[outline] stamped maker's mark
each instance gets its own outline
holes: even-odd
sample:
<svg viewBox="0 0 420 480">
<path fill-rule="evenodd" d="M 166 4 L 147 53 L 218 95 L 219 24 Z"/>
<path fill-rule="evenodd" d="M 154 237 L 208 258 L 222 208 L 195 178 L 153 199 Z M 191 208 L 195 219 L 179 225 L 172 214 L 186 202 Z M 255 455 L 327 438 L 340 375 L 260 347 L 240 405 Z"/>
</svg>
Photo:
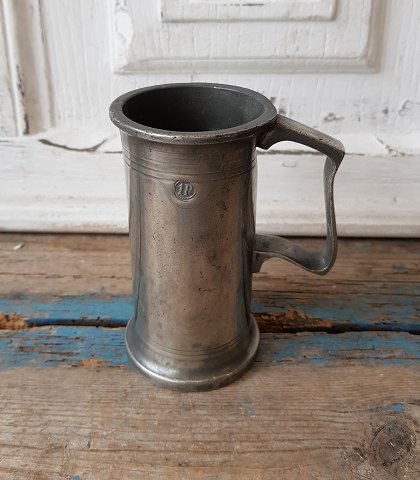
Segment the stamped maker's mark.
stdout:
<svg viewBox="0 0 420 480">
<path fill-rule="evenodd" d="M 195 197 L 196 193 L 195 187 L 191 182 L 184 180 L 180 180 L 175 182 L 174 187 L 174 193 L 177 198 L 182 201 L 187 201 Z"/>
</svg>

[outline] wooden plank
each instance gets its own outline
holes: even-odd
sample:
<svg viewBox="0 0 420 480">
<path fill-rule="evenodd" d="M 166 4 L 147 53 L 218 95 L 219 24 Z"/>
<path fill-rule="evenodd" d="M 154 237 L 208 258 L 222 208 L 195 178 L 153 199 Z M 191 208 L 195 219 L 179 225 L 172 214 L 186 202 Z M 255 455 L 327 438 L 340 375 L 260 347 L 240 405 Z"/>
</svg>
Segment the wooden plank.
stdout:
<svg viewBox="0 0 420 480">
<path fill-rule="evenodd" d="M 96 143 L 90 142 L 84 147 L 75 139 L 72 146 L 41 137 L 5 140 L 0 143 L 3 173 L 0 179 L 0 230 L 15 231 L 86 232 L 126 232 L 128 219 L 123 163 L 120 153 L 98 150 L 107 139 L 106 132 L 98 136 L 96 131 L 87 134 L 88 139 L 95 138 Z M 420 155 L 398 155 L 398 168 L 395 168 L 396 158 L 388 153 L 383 156 L 348 155 L 340 168 L 336 181 L 336 204 L 338 231 L 343 236 L 372 236 L 415 237 L 420 235 L 420 198 L 417 194 L 420 183 Z M 322 182 L 323 160 L 321 156 L 312 154 L 260 154 L 258 172 L 257 229 L 263 232 L 287 235 L 322 235 L 326 230 Z"/>
<path fill-rule="evenodd" d="M 156 387 L 141 375 L 125 368 L 122 329 L 45 327 L 2 334 L 0 384 L 0 477 L 5 480 L 20 479 L 89 480 L 122 478 L 126 480 L 148 479 L 269 480 L 274 478 L 312 480 L 417 480 L 420 474 L 419 449 L 420 401 L 419 336 L 389 333 L 308 334 L 304 336 L 263 335 L 259 357 L 253 368 L 236 383 L 213 392 L 180 394 Z"/>
<path fill-rule="evenodd" d="M 341 29 L 336 22 L 265 22 L 259 25 L 239 22 L 228 25 L 214 25 L 218 37 L 209 42 L 211 25 L 206 22 L 169 26 L 159 22 L 160 14 L 153 1 L 128 3 L 113 0 L 116 16 L 111 15 L 113 8 L 99 8 L 94 1 L 81 3 L 67 0 L 65 4 L 66 16 L 62 15 L 62 6 L 51 0 L 43 2 L 43 22 L 49 54 L 53 91 L 53 102 L 57 124 L 85 129 L 92 126 L 109 127 L 106 109 L 110 99 L 122 92 L 143 86 L 174 81 L 211 81 L 241 85 L 258 90 L 273 100 L 277 108 L 301 121 L 335 132 L 418 132 L 420 126 L 418 114 L 418 57 L 420 44 L 417 34 L 419 12 L 415 1 L 401 9 L 401 2 L 363 1 L 344 4 L 337 10 L 346 20 Z M 134 75 L 119 75 L 112 71 L 118 61 L 117 52 L 109 47 L 114 41 L 131 53 L 125 60 L 138 60 L 144 54 L 159 53 L 153 49 L 166 45 L 173 58 L 185 51 L 185 45 L 194 41 L 197 47 L 196 56 L 209 56 L 205 61 L 217 60 L 217 53 L 208 51 L 219 44 L 228 58 L 220 75 L 210 66 L 201 76 L 191 65 L 187 54 L 188 69 L 184 74 L 176 67 L 176 75 L 150 73 L 143 61 Z M 274 63 L 284 55 L 291 55 L 290 63 L 303 60 L 305 66 L 317 65 L 315 74 L 284 74 L 285 64 L 281 65 L 281 75 L 262 74 L 255 62 L 251 64 L 251 74 L 231 74 L 242 58 L 235 56 L 238 46 L 246 56 L 252 49 L 260 54 L 272 54 Z M 364 62 L 370 58 L 382 71 L 374 75 L 345 74 L 345 64 L 339 75 L 326 73 L 321 58 L 329 51 L 333 63 L 347 53 L 344 63 Z M 308 5 L 317 6 L 325 1 L 256 0 L 252 5 L 235 6 L 237 2 L 229 1 L 227 8 L 240 9 L 241 13 L 247 10 L 254 16 L 262 15 L 261 11 L 290 4 L 305 11 Z M 385 32 L 381 28 L 380 15 L 374 13 L 372 20 L 377 27 L 370 31 L 369 37 L 354 33 L 363 25 L 362 18 L 371 5 L 387 10 Z M 225 9 L 221 1 L 171 2 L 186 5 L 186 12 L 199 6 L 214 5 L 215 17 L 219 8 Z M 147 46 L 140 49 L 135 47 L 137 34 L 147 41 Z M 147 17 L 130 16 L 130 10 L 144 10 Z M 181 40 L 177 50 L 170 49 L 174 38 Z M 287 30 L 285 41 L 276 41 L 280 32 Z M 353 22 L 345 15 L 349 8 L 354 12 Z M 102 27 L 109 24 L 109 38 Z M 317 57 L 312 60 L 305 58 L 305 53 Z M 289 42 L 296 35 L 300 42 Z M 316 44 L 320 45 L 320 51 L 313 50 Z M 142 19 L 146 28 L 138 27 Z M 337 35 L 330 36 L 331 28 Z M 249 33 L 254 29 L 254 39 Z M 227 26 L 230 33 L 223 32 Z M 146 18 L 154 19 L 150 24 Z M 70 77 L 78 80 L 69 82 Z M 346 48 L 339 48 L 345 42 Z M 70 40 L 72 48 L 67 48 Z"/>
<path fill-rule="evenodd" d="M 321 333 L 281 334 L 262 334 L 260 349 L 256 363 L 264 366 L 271 365 L 281 365 L 285 363 L 331 366 L 345 364 L 401 365 L 414 366 L 420 361 L 420 336 L 406 333 L 382 332 L 350 332 L 342 334 Z M 0 370 L 11 369 L 22 366 L 50 367 L 67 366 L 83 366 L 88 360 L 98 365 L 110 367 L 124 367 L 127 362 L 124 343 L 124 328 L 80 327 L 59 326 L 57 327 L 40 327 L 28 329 L 2 331 L 0 337 Z"/>
<path fill-rule="evenodd" d="M 20 111 L 15 113 L 16 106 L 18 108 L 21 97 L 21 92 L 19 92 L 14 77 L 16 73 L 15 66 L 10 64 L 12 57 L 10 41 L 10 23 L 5 21 L 10 17 L 8 12 L 9 8 L 8 2 L 1 2 L 0 5 L 0 103 L 1 107 L 0 112 L 0 136 L 14 136 L 19 132 L 16 123 L 20 120 L 19 115 Z"/>
<path fill-rule="evenodd" d="M 108 295 L 129 294 L 131 290 L 131 273 L 129 240 L 127 235 L 76 235 L 10 234 L 2 233 L 0 237 L 0 260 L 2 267 L 0 271 L 0 288 L 5 298 L 12 298 L 29 292 L 35 295 L 48 295 L 52 296 L 71 295 L 85 295 L 102 293 Z"/>
<path fill-rule="evenodd" d="M 87 294 L 126 295 L 130 293 L 131 279 L 130 249 L 128 235 L 77 235 L 31 234 L 1 233 L 0 238 L 0 289 L 9 299 L 15 294 L 30 292 L 37 295 L 83 295 Z M 332 292 L 353 295 L 361 292 L 380 293 L 385 294 L 399 286 L 420 284 L 420 240 L 393 240 L 339 239 L 339 249 L 336 263 L 329 275 L 322 277 L 316 276 L 284 261 L 273 259 L 264 264 L 261 273 L 254 276 L 254 292 L 269 291 L 296 292 L 304 288 L 322 294 Z M 323 245 L 322 239 L 297 239 L 304 248 L 316 250 Z"/>
<path fill-rule="evenodd" d="M 292 332 L 302 330 L 317 331 L 386 330 L 418 332 L 420 327 L 420 240 L 395 241 L 341 240 L 337 264 L 327 277 L 314 276 L 286 262 L 274 259 L 264 264 L 262 272 L 254 276 L 252 309 L 263 332 Z M 129 241 L 126 236 L 78 235 L 42 235 L 2 234 L 0 238 L 0 260 L 2 267 L 0 274 L 0 288 L 3 296 L 0 300 L 0 310 L 7 315 L 14 312 L 27 317 L 30 324 L 37 325 L 58 324 L 125 325 L 132 312 Z M 307 239 L 299 242 L 308 248 L 320 248 L 320 239 Z"/>
<path fill-rule="evenodd" d="M 400 331 L 420 334 L 420 308 L 419 297 L 412 294 L 411 288 L 402 288 L 399 293 L 373 297 L 368 295 L 348 296 L 341 294 L 335 296 L 329 295 L 317 296 L 309 300 L 307 295 L 297 294 L 282 295 L 277 292 L 259 292 L 259 297 L 252 301 L 251 308 L 262 332 L 287 332 L 291 333 L 303 330 L 308 331 L 342 332 L 349 331 Z M 133 314 L 133 301 L 131 295 L 107 296 L 82 295 L 53 297 L 49 296 L 31 296 L 14 299 L 0 299 L 0 312 L 6 315 L 16 314 L 29 326 L 56 325 L 87 325 L 114 327 L 125 326 Z"/>
<path fill-rule="evenodd" d="M 34 134 L 47 129 L 51 126 L 52 116 L 52 84 L 49 75 L 49 64 L 48 53 L 45 43 L 45 35 L 43 18 L 43 7 L 40 0 L 28 0 L 24 2 L 15 2 L 8 0 L 2 0 L 4 17 L 3 21 L 7 46 L 11 88 L 13 95 L 16 124 L 15 135 Z"/>
<path fill-rule="evenodd" d="M 420 394 L 420 336 L 404 332 L 352 332 L 329 334 L 324 332 L 288 334 L 262 333 L 259 352 L 253 368 L 239 381 L 215 392 L 182 394 L 158 388 L 140 374 L 127 368 L 123 325 L 130 312 L 130 266 L 127 236 L 73 235 L 26 235 L 0 234 L 0 307 L 8 313 L 15 307 L 37 324 L 76 321 L 76 326 L 39 326 L 25 329 L 19 317 L 0 317 L 0 327 L 17 329 L 0 331 L 0 479 L 90 480 L 122 478 L 128 480 L 147 479 L 270 480 L 274 478 L 314 480 L 418 480 L 420 472 Z M 336 267 L 328 277 L 314 277 L 289 264 L 275 260 L 268 262 L 254 280 L 254 309 L 262 328 L 273 329 L 271 321 L 278 319 L 275 328 L 288 331 L 318 329 L 334 332 L 338 324 L 345 330 L 383 328 L 417 329 L 419 317 L 419 241 L 347 241 L 343 241 Z M 306 239 L 301 244 L 319 248 L 319 240 Z M 103 321 L 116 328 L 97 327 Z M 388 319 L 379 317 L 388 311 Z"/>
</svg>

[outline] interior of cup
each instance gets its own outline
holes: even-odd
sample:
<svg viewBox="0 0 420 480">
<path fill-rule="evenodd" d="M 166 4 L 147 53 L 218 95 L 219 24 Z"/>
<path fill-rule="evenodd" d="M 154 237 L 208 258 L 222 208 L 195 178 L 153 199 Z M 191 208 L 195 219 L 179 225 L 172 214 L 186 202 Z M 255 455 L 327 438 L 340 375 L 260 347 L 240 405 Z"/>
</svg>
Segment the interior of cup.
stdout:
<svg viewBox="0 0 420 480">
<path fill-rule="evenodd" d="M 132 121 L 148 127 L 162 130 L 184 132 L 194 132 L 222 130 L 239 126 L 255 120 L 264 113 L 265 107 L 257 98 L 242 92 L 223 88 L 190 84 L 179 86 L 157 88 L 143 91 L 133 96 L 126 101 L 122 108 L 124 115 Z"/>
</svg>

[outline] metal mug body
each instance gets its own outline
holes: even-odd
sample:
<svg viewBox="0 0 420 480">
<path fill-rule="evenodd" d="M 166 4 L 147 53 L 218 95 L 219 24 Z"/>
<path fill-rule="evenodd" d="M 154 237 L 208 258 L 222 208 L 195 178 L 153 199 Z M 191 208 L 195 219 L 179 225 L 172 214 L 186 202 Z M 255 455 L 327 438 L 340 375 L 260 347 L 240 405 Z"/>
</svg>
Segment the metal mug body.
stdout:
<svg viewBox="0 0 420 480">
<path fill-rule="evenodd" d="M 253 248 L 255 229 L 255 139 L 251 137 L 232 142 L 209 145 L 182 145 L 158 144 L 122 133 L 130 202 L 129 225 L 131 240 L 135 313 L 127 328 L 126 343 L 129 354 L 134 364 L 150 377 L 169 386 L 185 389 L 215 388 L 234 380 L 248 367 L 256 352 L 258 344 L 258 328 L 250 312 Z"/>
<path fill-rule="evenodd" d="M 256 147 L 261 137 L 269 147 L 275 140 L 265 134 L 276 128 L 277 112 L 269 100 L 256 92 L 244 88 L 213 84 L 170 84 L 142 89 L 122 95 L 113 102 L 110 109 L 111 120 L 120 128 L 129 200 L 129 228 L 132 258 L 134 313 L 126 329 L 126 347 L 132 363 L 145 374 L 162 385 L 183 390 L 205 390 L 219 387 L 233 381 L 246 371 L 256 354 L 259 341 L 259 330 L 250 310 L 252 274 L 267 256 L 280 256 L 312 270 L 312 253 L 302 256 L 302 252 L 287 244 L 277 245 L 278 252 L 270 253 L 272 237 L 255 235 Z M 332 266 L 334 254 L 320 269 Z M 290 132 L 300 134 L 294 127 L 287 126 Z"/>
</svg>

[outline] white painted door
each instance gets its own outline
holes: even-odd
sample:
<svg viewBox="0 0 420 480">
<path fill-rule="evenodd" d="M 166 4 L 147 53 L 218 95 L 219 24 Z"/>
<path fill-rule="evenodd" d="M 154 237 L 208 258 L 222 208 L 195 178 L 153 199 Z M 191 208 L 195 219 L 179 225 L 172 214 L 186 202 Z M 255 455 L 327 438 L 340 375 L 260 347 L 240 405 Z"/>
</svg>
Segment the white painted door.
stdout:
<svg viewBox="0 0 420 480">
<path fill-rule="evenodd" d="M 336 184 L 337 219 L 341 235 L 420 235 L 420 35 L 420 1 L 412 0 L 226 0 L 1 0 L 0 71 L 0 170 L 0 228 L 18 230 L 124 231 L 126 227 L 126 207 L 119 138 L 108 118 L 108 105 L 114 97 L 128 90 L 159 83 L 201 81 L 229 83 L 255 89 L 271 99 L 280 112 L 340 138 L 349 152 L 338 174 Z M 319 234 L 325 231 L 322 194 L 322 158 L 288 144 L 275 147 L 276 154 L 260 155 L 259 168 L 258 223 L 261 230 L 285 234 Z"/>
</svg>

